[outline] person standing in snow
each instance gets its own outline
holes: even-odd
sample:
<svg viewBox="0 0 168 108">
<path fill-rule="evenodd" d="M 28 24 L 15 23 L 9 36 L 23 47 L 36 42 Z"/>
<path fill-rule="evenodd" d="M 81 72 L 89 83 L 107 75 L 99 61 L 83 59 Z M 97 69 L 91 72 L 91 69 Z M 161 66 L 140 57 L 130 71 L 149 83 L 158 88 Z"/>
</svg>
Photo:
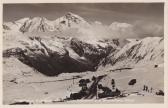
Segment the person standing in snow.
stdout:
<svg viewBox="0 0 168 108">
<path fill-rule="evenodd" d="M 111 80 L 112 90 L 116 89 L 115 88 L 115 80 L 113 79 Z"/>
</svg>

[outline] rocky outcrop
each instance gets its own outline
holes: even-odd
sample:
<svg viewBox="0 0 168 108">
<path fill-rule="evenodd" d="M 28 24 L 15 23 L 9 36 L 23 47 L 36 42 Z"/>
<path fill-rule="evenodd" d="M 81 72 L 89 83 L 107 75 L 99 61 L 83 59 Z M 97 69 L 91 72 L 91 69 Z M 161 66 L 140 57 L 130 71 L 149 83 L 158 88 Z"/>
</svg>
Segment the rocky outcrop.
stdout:
<svg viewBox="0 0 168 108">
<path fill-rule="evenodd" d="M 11 30 L 10 27 L 6 26 L 8 25 L 3 24 L 3 30 Z"/>
<path fill-rule="evenodd" d="M 100 60 L 108 56 L 110 53 L 115 51 L 116 49 L 112 46 L 113 44 L 105 46 L 106 47 L 103 47 L 100 45 L 99 44 L 96 46 L 86 43 L 83 42 L 76 39 L 72 39 L 71 42 L 71 47 L 80 57 L 84 57 L 88 60 L 95 66 L 97 66 L 99 64 Z"/>
</svg>

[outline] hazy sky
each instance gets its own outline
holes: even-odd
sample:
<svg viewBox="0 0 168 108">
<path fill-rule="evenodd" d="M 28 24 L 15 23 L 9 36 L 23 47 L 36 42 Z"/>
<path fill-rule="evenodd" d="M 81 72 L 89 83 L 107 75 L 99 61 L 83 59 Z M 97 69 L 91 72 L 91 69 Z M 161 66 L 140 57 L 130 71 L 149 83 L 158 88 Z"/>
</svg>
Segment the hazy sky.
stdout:
<svg viewBox="0 0 168 108">
<path fill-rule="evenodd" d="M 76 14 L 82 17 L 88 21 L 88 22 L 95 21 L 99 21 L 105 24 L 110 24 L 115 21 L 121 22 L 132 23 L 136 22 L 137 21 L 143 21 L 155 23 L 161 25 L 163 25 L 164 11 L 164 4 L 162 3 L 112 3 L 83 3 L 77 4 L 73 3 L 59 4 L 60 3 L 55 4 L 51 3 L 53 4 L 4 4 L 3 7 L 3 20 L 6 21 L 14 21 L 24 17 L 31 17 L 40 16 L 45 17 L 48 19 L 53 20 L 57 18 L 62 16 L 68 12 L 71 12 Z"/>
</svg>

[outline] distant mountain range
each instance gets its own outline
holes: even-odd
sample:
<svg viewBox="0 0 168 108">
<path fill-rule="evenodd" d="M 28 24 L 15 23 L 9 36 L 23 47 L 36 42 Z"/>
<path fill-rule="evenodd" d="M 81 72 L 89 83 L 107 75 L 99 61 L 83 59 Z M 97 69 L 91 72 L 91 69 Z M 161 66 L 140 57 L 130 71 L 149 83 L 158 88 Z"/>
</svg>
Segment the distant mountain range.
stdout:
<svg viewBox="0 0 168 108">
<path fill-rule="evenodd" d="M 65 15 L 61 17 L 56 19 L 56 20 L 51 21 L 46 18 L 42 17 L 27 18 L 23 18 L 14 22 L 7 22 L 3 24 L 3 28 L 4 30 L 8 30 L 19 31 L 23 33 L 28 32 L 38 32 L 55 31 L 64 30 L 68 28 L 75 28 L 84 27 L 88 27 L 91 25 L 81 17 L 77 15 L 70 12 Z"/>
<path fill-rule="evenodd" d="M 9 57 L 14 56 L 24 63 L 44 73 L 52 72 L 48 75 L 56 75 L 62 72 L 80 72 L 89 70 L 94 71 L 100 67 L 98 66 L 107 66 L 107 65 L 124 67 L 134 66 L 140 63 L 142 64 L 151 62 L 154 64 L 158 64 L 163 63 L 164 52 L 163 41 L 163 37 L 147 37 L 143 39 L 127 39 L 128 42 L 122 47 L 118 45 L 120 45 L 119 39 L 113 38 L 115 39 L 92 39 L 86 38 L 93 34 L 87 36 L 87 33 L 82 36 L 87 39 L 83 41 L 83 38 L 75 38 L 70 36 L 68 37 L 63 35 L 63 34 L 59 36 L 55 35 L 50 37 L 49 34 L 44 37 L 33 35 L 35 34 L 24 35 L 25 33 L 52 32 L 54 31 L 56 33 L 61 31 L 65 31 L 70 28 L 83 29 L 89 29 L 83 32 L 89 32 L 94 30 L 92 24 L 88 23 L 85 19 L 70 12 L 65 15 L 55 20 L 51 21 L 44 18 L 39 17 L 29 18 L 25 18 L 18 20 L 14 22 L 3 22 L 4 38 L 4 57 Z M 133 27 L 131 24 L 114 22 L 108 26 L 109 30 L 116 35 L 122 34 L 131 32 Z M 101 22 L 96 21 L 95 24 L 102 25 Z M 8 34 L 9 31 L 12 34 Z M 15 33 L 21 33 L 16 35 Z M 77 68 L 72 68 L 72 66 L 75 67 Z M 114 32 L 118 31 L 116 34 Z M 65 69 L 64 67 L 68 67 Z"/>
</svg>

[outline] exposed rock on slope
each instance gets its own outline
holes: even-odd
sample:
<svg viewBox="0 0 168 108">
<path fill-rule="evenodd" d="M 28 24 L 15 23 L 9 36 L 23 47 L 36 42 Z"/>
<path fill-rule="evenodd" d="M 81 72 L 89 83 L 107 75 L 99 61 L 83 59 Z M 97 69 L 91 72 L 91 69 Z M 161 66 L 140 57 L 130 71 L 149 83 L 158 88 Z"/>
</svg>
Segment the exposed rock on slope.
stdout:
<svg viewBox="0 0 168 108">
<path fill-rule="evenodd" d="M 21 32 L 18 30 L 22 27 L 25 22 L 29 20 L 29 18 L 22 18 L 22 19 L 12 22 L 7 22 L 3 23 L 3 31 L 4 33 L 9 32 Z"/>
<path fill-rule="evenodd" d="M 69 38 L 66 39 L 62 38 L 56 38 L 52 40 L 50 39 L 41 39 L 38 37 L 33 37 L 35 38 L 30 37 L 29 41 L 25 42 L 21 42 L 24 47 L 21 48 L 17 47 L 5 50 L 3 53 L 3 56 L 6 57 L 14 56 L 18 58 L 19 60 L 28 65 L 47 75 L 58 75 L 59 73 L 66 72 L 79 72 L 88 71 L 86 70 L 94 71 L 96 70 L 100 60 L 109 54 L 110 52 L 115 50 L 114 45 L 106 44 L 106 46 L 95 45 L 86 43 L 78 40 L 79 39 Z"/>
<path fill-rule="evenodd" d="M 100 41 L 99 44 L 95 45 L 83 42 L 76 39 L 72 39 L 71 42 L 71 47 L 80 57 L 84 57 L 93 63 L 93 65 L 97 66 L 95 65 L 99 64 L 100 60 L 106 57 L 112 52 L 113 52 L 117 49 L 116 48 L 115 44 L 111 44 L 103 43 L 107 45 L 105 46 L 101 46 L 100 42 L 101 43 Z"/>
<path fill-rule="evenodd" d="M 135 41 L 131 41 L 127 44 L 120 50 L 115 54 L 113 54 L 108 57 L 107 58 L 107 64 L 110 63 L 113 65 L 117 65 L 121 67 L 126 66 L 133 66 L 140 63 L 147 63 L 152 62 L 154 65 L 155 63 L 158 64 L 163 63 L 164 52 L 164 48 L 163 45 L 164 39 L 161 37 L 146 37 L 146 38 L 139 40 Z"/>
<path fill-rule="evenodd" d="M 32 38 L 28 39 L 28 37 L 21 33 L 31 33 L 26 35 L 34 36 L 42 32 L 58 31 L 67 30 L 70 28 L 78 28 L 86 28 L 88 29 L 91 25 L 87 22 L 81 17 L 75 14 L 69 12 L 65 15 L 53 21 L 48 20 L 45 18 L 38 17 L 30 18 L 24 18 L 13 22 L 3 23 L 4 34 L 3 39 L 4 37 L 4 56 L 9 57 L 12 55 L 17 57 L 23 62 L 35 68 L 36 69 L 45 73 L 58 74 L 61 72 L 79 72 L 83 71 L 92 70 L 90 71 L 96 70 L 101 63 L 105 66 L 105 65 L 112 64 L 109 66 L 119 65 L 120 67 L 127 66 L 133 66 L 140 63 L 146 62 L 152 62 L 157 64 L 159 63 L 163 63 L 164 50 L 163 49 L 163 38 L 159 37 L 148 37 L 141 40 L 135 40 L 129 39 L 130 42 L 120 49 L 118 46 L 120 44 L 118 39 L 114 39 L 110 41 L 108 40 L 101 41 L 96 39 L 91 40 L 83 40 L 83 37 L 87 37 L 87 35 L 80 37 L 80 35 L 75 36 L 77 38 L 70 38 L 69 33 L 68 36 L 63 35 L 62 37 L 49 36 L 43 36 L 37 35 L 41 38 Z M 127 23 L 123 23 L 113 22 L 109 27 L 114 35 L 118 35 L 121 33 L 125 34 L 127 32 L 131 33 L 133 26 Z M 68 68 L 64 69 L 65 65 Z M 36 31 L 37 33 L 32 34 Z"/>
</svg>

